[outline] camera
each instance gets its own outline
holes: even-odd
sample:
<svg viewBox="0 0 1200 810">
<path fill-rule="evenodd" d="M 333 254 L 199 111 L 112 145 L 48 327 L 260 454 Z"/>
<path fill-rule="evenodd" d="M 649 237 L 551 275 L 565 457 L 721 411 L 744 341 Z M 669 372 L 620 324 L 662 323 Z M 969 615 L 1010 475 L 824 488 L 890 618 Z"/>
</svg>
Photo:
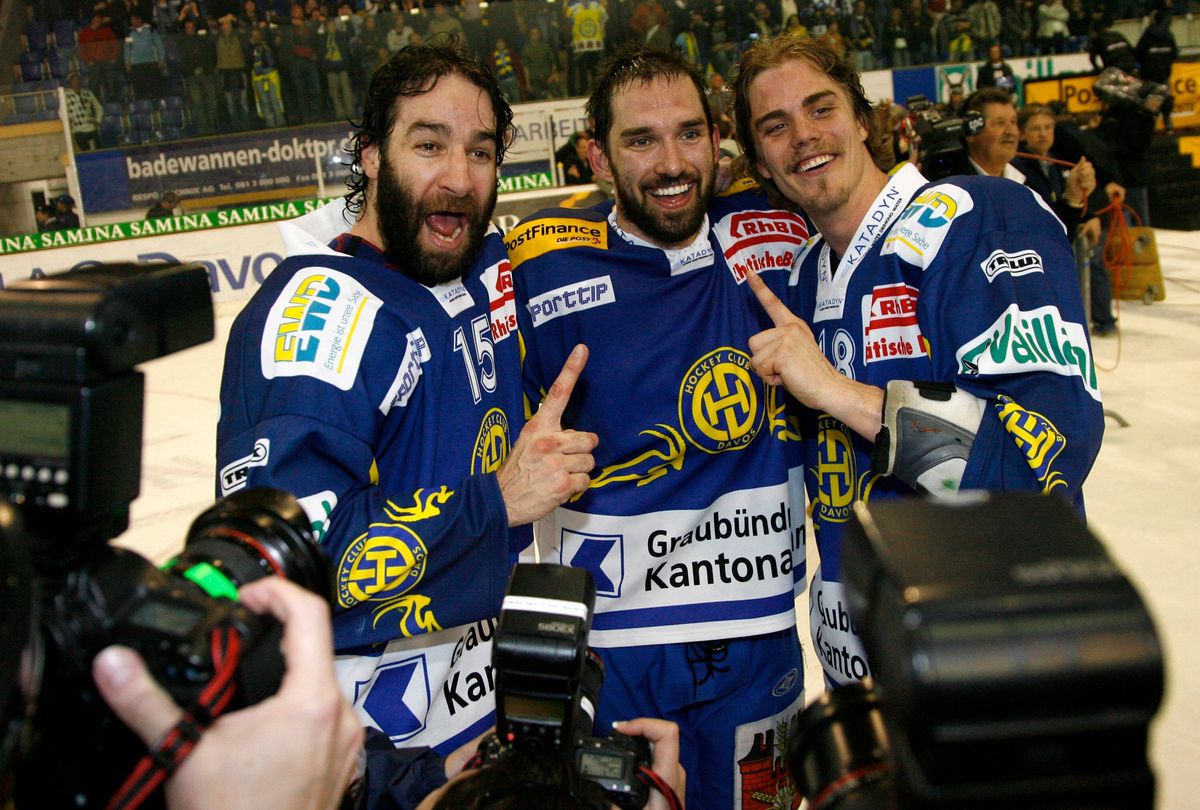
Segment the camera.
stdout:
<svg viewBox="0 0 1200 810">
<path fill-rule="evenodd" d="M 943 116 L 926 96 L 919 94 L 908 97 L 906 104 L 910 114 L 899 123 L 899 134 L 909 141 L 919 144 L 920 168 L 928 180 L 938 180 L 951 175 L 970 173 L 962 138 L 976 134 L 983 129 L 984 122 L 982 116 L 975 111 L 963 117 Z"/>
<path fill-rule="evenodd" d="M 0 543 L 5 549 L 4 593 L 6 623 L 17 627 L 4 638 L 6 658 L 23 660 L 24 710 L 15 713 L 20 736 L 15 796 L 18 807 L 98 807 L 110 802 L 145 751 L 143 743 L 108 710 L 92 683 L 91 661 L 102 648 L 117 643 L 137 650 L 158 682 L 195 718 L 206 718 L 272 696 L 282 679 L 281 625 L 234 602 L 238 586 L 277 573 L 329 599 L 332 591 L 332 568 L 312 538 L 308 519 L 296 499 L 277 490 L 247 490 L 221 500 L 193 521 L 182 553 L 161 571 L 135 553 L 108 544 L 128 526 L 130 505 L 140 489 L 144 378 L 135 365 L 212 339 L 213 315 L 207 272 L 202 265 L 99 265 L 14 284 L 0 294 Z M 161 806 L 161 791 L 148 804 Z"/>
<path fill-rule="evenodd" d="M 842 556 L 849 606 L 863 634 L 875 682 L 854 683 L 826 694 L 804 711 L 789 741 L 792 773 L 814 810 L 1011 810 L 1149 810 L 1154 807 L 1155 779 L 1146 759 L 1147 730 L 1164 694 L 1162 652 L 1154 625 L 1137 592 L 1065 500 L 1054 496 L 1015 492 L 1002 494 L 969 493 L 951 502 L 904 499 L 857 505 Z"/>
<path fill-rule="evenodd" d="M 595 585 L 590 571 L 557 565 L 521 563 L 515 567 L 502 605 L 493 648 L 493 668 L 496 674 L 497 730 L 480 744 L 484 765 L 498 763 L 514 751 L 559 753 L 568 757 L 576 773 L 603 788 L 610 801 L 622 808 L 643 808 L 649 798 L 649 786 L 639 775 L 652 764 L 648 741 L 614 732 L 608 738 L 591 736 L 603 678 L 602 663 L 587 647 L 595 600 Z"/>
</svg>

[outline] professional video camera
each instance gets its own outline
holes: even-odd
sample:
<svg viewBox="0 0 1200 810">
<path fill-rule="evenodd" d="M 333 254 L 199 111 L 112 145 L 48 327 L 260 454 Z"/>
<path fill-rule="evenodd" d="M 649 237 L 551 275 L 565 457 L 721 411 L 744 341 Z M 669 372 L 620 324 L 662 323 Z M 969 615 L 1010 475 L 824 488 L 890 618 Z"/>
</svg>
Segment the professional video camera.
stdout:
<svg viewBox="0 0 1200 810">
<path fill-rule="evenodd" d="M 1125 104 L 1144 107 L 1152 112 L 1157 112 L 1170 94 L 1170 88 L 1165 85 L 1133 76 L 1115 67 L 1107 67 L 1099 73 L 1094 83 L 1094 91 L 1101 100 L 1109 104 Z"/>
<path fill-rule="evenodd" d="M 132 366 L 210 340 L 213 334 L 212 301 L 203 265 L 99 266 L 15 284 L 0 293 L 0 547 L 4 548 L 3 571 L 5 700 L 12 698 L 14 660 L 23 660 L 23 708 L 8 728 L 21 734 L 16 787 L 17 807 L 98 807 L 120 790 L 131 806 L 150 796 L 161 777 L 142 771 L 121 788 L 146 748 L 106 707 L 92 683 L 91 660 L 105 645 L 122 644 L 140 652 L 154 676 L 201 727 L 224 710 L 257 702 L 276 691 L 283 675 L 279 624 L 234 602 L 239 585 L 278 573 L 330 599 L 332 583 L 331 567 L 312 539 L 309 522 L 296 499 L 275 490 L 247 490 L 222 500 L 194 520 L 183 553 L 161 572 L 137 554 L 107 544 L 128 526 L 129 506 L 140 490 L 144 379 Z M 161 791 L 149 799 L 161 806 Z"/>
<path fill-rule="evenodd" d="M 651 751 L 645 739 L 613 732 L 607 739 L 591 735 L 603 677 L 602 664 L 587 647 L 595 599 L 594 579 L 586 570 L 550 564 L 517 564 L 502 605 L 493 651 L 493 667 L 496 673 L 497 732 L 480 744 L 484 764 L 498 763 L 514 751 L 557 752 L 569 756 L 577 773 L 602 787 L 612 802 L 623 808 L 642 808 L 649 797 Z"/>
<path fill-rule="evenodd" d="M 970 170 L 962 138 L 976 134 L 983 128 L 983 117 L 974 111 L 961 118 L 943 116 L 926 96 L 920 94 L 909 97 L 905 105 L 909 112 L 908 116 L 900 121 L 898 134 L 917 147 L 921 172 L 930 180 L 936 180 L 953 175 L 970 174 Z"/>
<path fill-rule="evenodd" d="M 857 506 L 843 555 L 850 608 L 862 632 L 878 685 L 855 683 L 827 694 L 804 711 L 790 742 L 792 773 L 814 810 L 950 810 L 1150 810 L 1154 801 L 1154 778 L 1146 759 L 1147 728 L 1162 698 L 1163 659 L 1155 629 L 1138 594 L 1064 500 L 1030 493 L 1009 493 L 950 503 L 912 499 Z"/>
</svg>

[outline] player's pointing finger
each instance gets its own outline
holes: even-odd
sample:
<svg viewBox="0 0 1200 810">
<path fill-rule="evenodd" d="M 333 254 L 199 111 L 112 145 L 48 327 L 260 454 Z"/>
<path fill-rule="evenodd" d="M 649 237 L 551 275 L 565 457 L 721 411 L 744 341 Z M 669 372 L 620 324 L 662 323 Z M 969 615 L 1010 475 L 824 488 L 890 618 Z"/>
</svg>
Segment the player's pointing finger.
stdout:
<svg viewBox="0 0 1200 810">
<path fill-rule="evenodd" d="M 775 326 L 783 326 L 798 319 L 788 308 L 766 285 L 756 272 L 749 272 L 747 276 L 747 282 Z"/>
<path fill-rule="evenodd" d="M 588 356 L 588 348 L 580 343 L 571 352 L 541 405 L 537 415 L 543 419 L 552 420 L 556 428 L 560 425 L 561 417 L 572 394 L 574 387 L 586 364 Z"/>
</svg>

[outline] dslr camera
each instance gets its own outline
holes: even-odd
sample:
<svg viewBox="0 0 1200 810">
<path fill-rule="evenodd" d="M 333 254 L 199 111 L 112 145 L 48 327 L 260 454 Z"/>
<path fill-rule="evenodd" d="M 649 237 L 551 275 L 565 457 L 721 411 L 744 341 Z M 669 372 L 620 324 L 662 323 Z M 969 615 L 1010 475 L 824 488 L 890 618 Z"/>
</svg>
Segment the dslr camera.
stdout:
<svg viewBox="0 0 1200 810">
<path fill-rule="evenodd" d="M 614 732 L 607 738 L 591 735 L 604 675 L 601 662 L 587 647 L 595 600 L 595 585 L 590 571 L 553 564 L 517 564 L 502 604 L 493 650 L 493 668 L 496 674 L 497 730 L 480 744 L 483 765 L 499 763 L 513 752 L 556 752 L 567 756 L 578 774 L 602 787 L 611 802 L 622 808 L 644 808 L 649 796 L 649 784 L 639 775 L 651 765 L 651 750 L 647 740 Z"/>
<path fill-rule="evenodd" d="M 910 114 L 899 122 L 900 135 L 919 146 L 920 168 L 928 180 L 938 180 L 951 175 L 970 173 L 963 138 L 977 133 L 982 130 L 984 123 L 982 116 L 975 111 L 963 117 L 944 116 L 925 95 L 918 94 L 908 97 L 905 104 Z"/>
<path fill-rule="evenodd" d="M 102 807 L 118 795 L 162 807 L 162 793 L 135 778 L 121 785 L 147 750 L 104 704 L 90 677 L 92 658 L 109 644 L 125 644 L 140 653 L 156 679 L 202 727 L 206 719 L 275 694 L 285 669 L 280 650 L 281 627 L 273 618 L 256 615 L 235 601 L 238 586 L 277 573 L 329 599 L 332 591 L 332 568 L 311 536 L 309 521 L 295 498 L 274 490 L 246 490 L 218 502 L 193 522 L 182 554 L 160 570 L 135 553 L 108 544 L 129 525 L 129 507 L 139 491 L 145 378 L 133 366 L 206 341 L 213 337 L 213 313 L 207 273 L 202 265 L 101 265 L 17 283 L 0 292 L 0 563 L 0 604 L 4 605 L 2 697 L 9 701 L 1 757 L 16 760 L 15 798 L 18 807 Z"/>
<path fill-rule="evenodd" d="M 1153 810 L 1156 784 L 1146 758 L 1148 728 L 1163 695 L 1163 658 L 1154 624 L 1136 591 L 1064 498 L 1015 492 L 1000 494 L 967 493 L 952 502 L 905 499 L 857 505 L 842 557 L 850 610 L 862 632 L 875 681 L 849 684 L 825 694 L 803 712 L 788 742 L 792 775 L 816 810 Z"/>
</svg>

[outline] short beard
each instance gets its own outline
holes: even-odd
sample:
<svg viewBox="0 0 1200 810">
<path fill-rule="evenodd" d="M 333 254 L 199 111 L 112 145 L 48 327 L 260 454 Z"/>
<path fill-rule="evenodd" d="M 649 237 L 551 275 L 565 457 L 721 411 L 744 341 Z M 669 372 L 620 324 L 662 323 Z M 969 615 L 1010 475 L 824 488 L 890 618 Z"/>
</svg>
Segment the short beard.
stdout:
<svg viewBox="0 0 1200 810">
<path fill-rule="evenodd" d="M 497 189 L 493 187 L 482 207 L 473 196 L 464 201 L 455 201 L 445 195 L 415 201 L 412 191 L 397 175 L 386 154 L 381 151 L 380 170 L 376 182 L 375 211 L 385 257 L 403 273 L 424 286 L 431 287 L 461 278 L 469 271 L 479 251 L 496 202 Z M 426 216 L 439 211 L 452 211 L 466 215 L 467 240 L 456 254 L 432 254 L 422 248 L 418 239 Z"/>
<path fill-rule="evenodd" d="M 716 169 L 708 179 L 696 177 L 699 188 L 695 206 L 678 212 L 678 216 L 665 216 L 639 201 L 632 188 L 628 187 L 614 169 L 614 186 L 621 214 L 631 222 L 649 241 L 663 245 L 676 245 L 694 237 L 700 228 L 712 198 Z"/>
</svg>

